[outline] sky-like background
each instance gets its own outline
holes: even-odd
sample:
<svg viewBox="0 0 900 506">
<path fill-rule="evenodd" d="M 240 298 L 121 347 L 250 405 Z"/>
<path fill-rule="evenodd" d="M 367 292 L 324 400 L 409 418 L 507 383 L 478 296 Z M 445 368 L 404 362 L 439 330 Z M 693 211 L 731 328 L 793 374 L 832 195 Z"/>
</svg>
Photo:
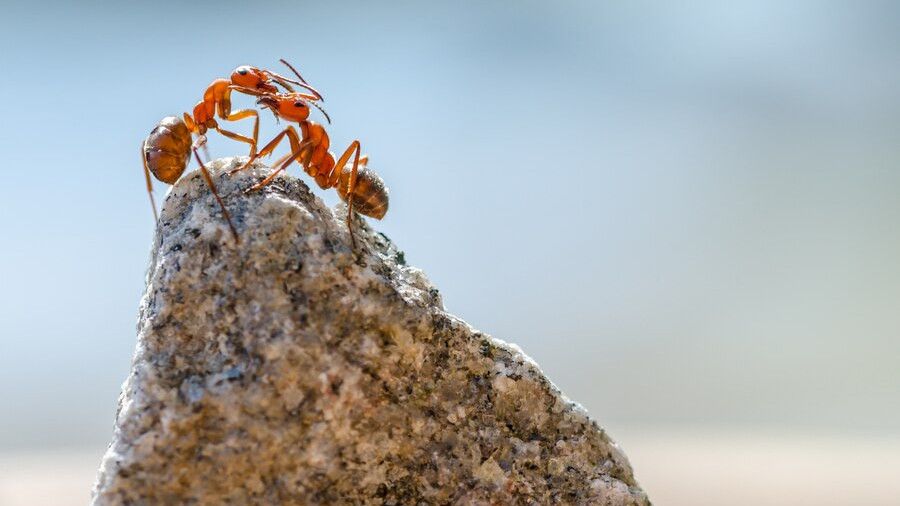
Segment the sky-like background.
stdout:
<svg viewBox="0 0 900 506">
<path fill-rule="evenodd" d="M 289 58 L 326 97 L 335 150 L 358 137 L 391 190 L 391 211 L 378 226 L 441 288 L 447 308 L 487 333 L 519 344 L 570 397 L 581 402 L 608 429 L 708 427 L 846 434 L 900 434 L 900 8 L 895 2 L 515 2 L 394 3 L 98 2 L 55 2 L 0 3 L 0 153 L 0 449 L 101 448 L 111 437 L 117 395 L 129 368 L 153 225 L 141 170 L 138 145 L 161 117 L 190 110 L 209 83 L 242 63 L 279 70 L 278 57 Z M 212 156 L 245 155 L 245 146 L 212 135 Z M 263 115 L 262 140 L 278 131 L 270 115 Z"/>
</svg>

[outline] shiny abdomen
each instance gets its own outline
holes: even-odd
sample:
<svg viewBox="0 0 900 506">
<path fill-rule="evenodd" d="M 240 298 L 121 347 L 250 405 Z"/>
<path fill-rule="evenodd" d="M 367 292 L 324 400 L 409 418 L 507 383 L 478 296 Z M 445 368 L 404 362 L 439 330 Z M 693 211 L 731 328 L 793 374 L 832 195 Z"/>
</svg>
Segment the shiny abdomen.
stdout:
<svg viewBox="0 0 900 506">
<path fill-rule="evenodd" d="M 148 168 L 157 179 L 168 184 L 172 184 L 177 181 L 187 166 L 192 144 L 191 134 L 184 122 L 179 118 L 170 116 L 162 119 L 146 138 L 143 145 L 143 152 Z"/>
<path fill-rule="evenodd" d="M 361 214 L 377 219 L 381 219 L 387 213 L 389 200 L 388 190 L 383 181 L 375 172 L 364 167 L 359 167 L 357 174 L 355 187 L 352 194 L 353 204 L 353 210 Z M 350 164 L 343 169 L 337 189 L 342 200 L 349 203 L 348 196 L 348 185 L 352 169 Z"/>
</svg>

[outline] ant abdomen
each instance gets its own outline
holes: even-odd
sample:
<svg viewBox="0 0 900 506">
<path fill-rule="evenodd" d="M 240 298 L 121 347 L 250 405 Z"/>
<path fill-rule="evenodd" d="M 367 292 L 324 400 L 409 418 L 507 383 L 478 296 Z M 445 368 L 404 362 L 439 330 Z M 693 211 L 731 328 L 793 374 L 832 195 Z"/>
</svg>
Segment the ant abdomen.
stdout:
<svg viewBox="0 0 900 506">
<path fill-rule="evenodd" d="M 173 116 L 169 116 L 162 119 L 150 133 L 145 140 L 143 146 L 143 153 L 146 164 L 152 174 L 159 180 L 167 184 L 174 184 L 186 169 L 192 146 L 192 137 L 188 128 L 182 119 Z"/>
<path fill-rule="evenodd" d="M 389 200 L 388 189 L 381 178 L 374 171 L 362 166 L 357 170 L 356 183 L 352 193 L 353 203 L 353 210 L 364 215 L 377 219 L 383 218 L 388 209 Z M 343 201 L 349 203 L 347 190 L 352 169 L 352 165 L 347 165 L 341 173 L 340 182 L 337 186 L 338 193 Z"/>
</svg>

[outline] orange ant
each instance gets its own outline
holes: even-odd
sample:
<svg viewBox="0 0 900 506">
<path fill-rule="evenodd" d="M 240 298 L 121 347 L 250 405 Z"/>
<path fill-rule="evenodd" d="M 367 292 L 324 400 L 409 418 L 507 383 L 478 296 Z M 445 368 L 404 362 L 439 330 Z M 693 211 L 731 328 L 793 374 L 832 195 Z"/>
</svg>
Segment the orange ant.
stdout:
<svg viewBox="0 0 900 506">
<path fill-rule="evenodd" d="M 246 169 L 257 158 L 270 154 L 286 135 L 291 146 L 291 153 L 272 164 L 278 167 L 267 178 L 246 191 L 257 191 L 272 182 L 278 174 L 296 160 L 322 189 L 336 188 L 340 198 L 348 204 L 347 223 L 353 248 L 355 244 L 352 227 L 352 217 L 354 208 L 360 213 L 380 220 L 388 211 L 388 191 L 382 179 L 373 171 L 367 168 L 368 155 L 360 156 L 360 141 L 354 139 L 336 162 L 333 154 L 328 150 L 330 143 L 329 137 L 323 126 L 308 119 L 311 104 L 318 108 L 328 117 L 324 110 L 312 101 L 315 97 L 302 93 L 273 93 L 235 87 L 238 91 L 259 96 L 257 103 L 273 112 L 276 117 L 298 122 L 303 140 L 292 125 L 288 126 L 257 153 L 252 155 L 243 166 L 233 170 L 230 174 Z M 353 160 L 352 169 L 346 170 L 351 156 Z"/>
<path fill-rule="evenodd" d="M 250 109 L 231 111 L 231 93 L 233 89 L 252 90 L 254 95 L 261 93 L 276 93 L 278 89 L 273 82 L 293 93 L 292 83 L 310 91 L 312 99 L 323 100 L 321 94 L 306 83 L 300 74 L 283 58 L 283 63 L 295 73 L 301 82 L 295 81 L 275 73 L 249 66 L 240 66 L 233 71 L 230 80 L 217 79 L 208 86 L 203 99 L 194 107 L 192 115 L 184 112 L 183 120 L 175 117 L 164 117 L 151 132 L 142 144 L 142 158 L 148 193 L 156 222 L 158 223 L 158 216 L 153 193 L 151 174 L 164 183 L 174 184 L 187 168 L 190 152 L 193 151 L 204 178 L 222 209 L 235 240 L 239 242 L 238 235 L 230 216 L 218 193 L 209 173 L 197 152 L 198 147 L 205 146 L 207 129 L 214 129 L 226 137 L 250 144 L 250 156 L 255 155 L 258 141 L 259 120 L 257 111 Z M 252 139 L 242 135 L 220 128 L 214 116 L 224 120 L 235 121 L 250 117 L 255 117 Z M 191 133 L 199 137 L 192 143 Z"/>
</svg>

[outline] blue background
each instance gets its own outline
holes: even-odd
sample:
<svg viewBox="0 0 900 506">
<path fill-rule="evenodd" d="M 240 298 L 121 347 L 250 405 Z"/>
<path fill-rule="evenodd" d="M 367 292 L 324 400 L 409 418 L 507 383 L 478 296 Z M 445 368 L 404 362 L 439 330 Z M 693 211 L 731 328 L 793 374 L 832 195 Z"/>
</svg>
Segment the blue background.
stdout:
<svg viewBox="0 0 900 506">
<path fill-rule="evenodd" d="M 358 4 L 293 3 L 35 2 L 4 5 L 0 27 L 0 139 L 3 155 L 0 172 L 0 450 L 104 447 L 111 435 L 116 399 L 135 345 L 135 321 L 153 229 L 138 153 L 141 140 L 162 116 L 190 110 L 211 80 L 244 63 L 279 70 L 278 57 L 288 58 L 326 95 L 335 150 L 358 138 L 391 189 L 391 211 L 378 224 L 441 289 L 448 309 L 489 334 L 520 344 L 568 395 L 584 404 L 612 433 L 632 427 L 723 427 L 741 430 L 781 429 L 839 434 L 900 433 L 900 236 L 900 39 L 898 7 L 892 2 L 692 2 L 677 5 L 646 2 L 489 2 Z M 212 135 L 212 156 L 244 155 L 245 147 Z M 278 127 L 265 114 L 262 139 L 272 136 Z"/>
</svg>

